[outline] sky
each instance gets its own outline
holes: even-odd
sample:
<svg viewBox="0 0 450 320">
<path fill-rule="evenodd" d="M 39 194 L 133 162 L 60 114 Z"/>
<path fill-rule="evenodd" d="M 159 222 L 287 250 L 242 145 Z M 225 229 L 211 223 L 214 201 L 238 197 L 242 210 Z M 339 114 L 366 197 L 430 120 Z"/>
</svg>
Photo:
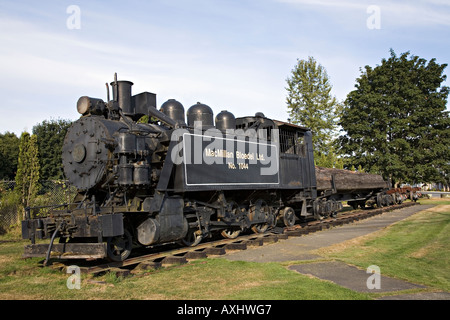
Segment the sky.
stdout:
<svg viewBox="0 0 450 320">
<path fill-rule="evenodd" d="M 145 91 L 156 93 L 158 108 L 167 100 L 172 98 L 181 102 L 186 110 L 198 102 L 209 105 L 216 114 L 223 110 L 227 110 L 240 117 L 262 112 L 269 118 L 286 121 L 288 117 L 286 101 L 286 80 L 299 59 L 306 59 L 311 56 L 326 69 L 333 87 L 332 94 L 341 101 L 353 90 L 362 68 L 367 65 L 374 67 L 381 64 L 382 58 L 389 58 L 391 48 L 399 55 L 407 51 L 428 61 L 434 57 L 439 64 L 450 64 L 450 0 L 347 0 L 343 1 L 321 0 L 234 0 L 66 1 L 16 1 L 0 0 L 0 133 L 13 132 L 18 136 L 24 131 L 31 132 L 34 125 L 53 119 L 75 120 L 80 117 L 75 108 L 78 98 L 85 95 L 106 100 L 106 83 L 112 82 L 116 71 L 119 79 L 134 82 L 132 93 L 137 94 Z M 449 66 L 444 73 L 449 75 Z M 449 79 L 443 85 L 450 85 Z"/>
</svg>

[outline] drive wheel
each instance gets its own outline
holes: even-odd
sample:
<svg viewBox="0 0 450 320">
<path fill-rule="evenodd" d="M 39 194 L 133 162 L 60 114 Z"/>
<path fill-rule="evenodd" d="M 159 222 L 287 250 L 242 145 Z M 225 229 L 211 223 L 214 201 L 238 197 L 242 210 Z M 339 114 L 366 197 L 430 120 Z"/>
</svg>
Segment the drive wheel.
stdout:
<svg viewBox="0 0 450 320">
<path fill-rule="evenodd" d="M 256 233 L 264 233 L 269 227 L 274 225 L 274 218 L 269 207 L 264 200 L 260 199 L 256 201 L 255 205 L 251 206 L 249 212 L 249 216 L 251 221 L 259 220 L 263 220 L 265 222 L 255 224 L 251 227 L 252 231 Z"/>
<path fill-rule="evenodd" d="M 234 239 L 238 237 L 240 235 L 241 231 L 240 229 L 230 228 L 229 228 L 222 231 L 221 234 L 224 238 L 230 239 Z M 234 218 L 235 217 L 241 213 L 241 209 L 238 204 L 234 201 L 230 201 L 228 206 L 230 209 L 231 214 Z"/>
<path fill-rule="evenodd" d="M 123 261 L 128 258 L 131 252 L 132 248 L 132 237 L 129 231 L 125 230 L 123 235 L 120 236 L 110 237 L 107 240 L 107 257 L 113 261 L 118 262 Z"/>
<path fill-rule="evenodd" d="M 185 246 L 193 247 L 196 246 L 202 241 L 203 237 L 199 230 L 195 230 L 191 229 L 193 230 L 189 230 L 186 236 L 181 241 L 181 243 Z"/>
</svg>

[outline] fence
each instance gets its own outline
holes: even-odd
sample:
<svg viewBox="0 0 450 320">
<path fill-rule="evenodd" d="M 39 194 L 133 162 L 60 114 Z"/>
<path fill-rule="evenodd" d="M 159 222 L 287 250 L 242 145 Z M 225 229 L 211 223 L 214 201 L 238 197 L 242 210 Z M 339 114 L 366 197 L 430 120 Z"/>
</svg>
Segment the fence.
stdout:
<svg viewBox="0 0 450 320">
<path fill-rule="evenodd" d="M 15 185 L 15 181 L 0 181 L 0 231 L 12 225 L 18 224 L 23 218 L 23 209 L 21 205 L 20 197 L 17 192 L 14 192 Z M 76 194 L 76 189 L 72 187 L 69 187 L 66 181 L 39 181 L 40 188 L 38 193 L 33 201 L 33 206 L 47 206 L 73 202 L 72 201 Z"/>
</svg>

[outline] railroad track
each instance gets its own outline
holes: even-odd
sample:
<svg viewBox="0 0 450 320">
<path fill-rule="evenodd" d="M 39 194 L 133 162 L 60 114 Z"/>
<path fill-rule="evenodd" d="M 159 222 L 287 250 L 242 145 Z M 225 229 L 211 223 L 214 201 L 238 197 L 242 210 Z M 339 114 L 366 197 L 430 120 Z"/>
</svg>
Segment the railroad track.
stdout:
<svg viewBox="0 0 450 320">
<path fill-rule="evenodd" d="M 270 231 L 262 234 L 254 234 L 242 235 L 235 239 L 230 239 L 212 240 L 200 244 L 194 247 L 178 247 L 175 245 L 164 245 L 148 248 L 147 251 L 157 251 L 131 257 L 124 261 L 120 262 L 90 261 L 81 261 L 78 265 L 82 273 L 99 274 L 108 271 L 114 272 L 118 275 L 125 276 L 129 274 L 131 269 L 137 267 L 142 269 L 157 268 L 175 264 L 183 264 L 192 260 L 223 255 L 230 251 L 241 250 L 245 250 L 253 246 L 261 246 L 265 244 L 272 243 L 292 237 L 302 236 L 311 233 L 361 220 L 389 211 L 411 206 L 416 204 L 414 201 L 388 207 L 366 210 L 353 210 L 349 212 L 340 213 L 337 217 L 311 221 L 284 228 L 277 227 Z M 61 262 L 54 263 L 49 267 L 60 269 L 65 271 L 68 265 L 74 264 L 74 260 L 66 262 Z"/>
</svg>

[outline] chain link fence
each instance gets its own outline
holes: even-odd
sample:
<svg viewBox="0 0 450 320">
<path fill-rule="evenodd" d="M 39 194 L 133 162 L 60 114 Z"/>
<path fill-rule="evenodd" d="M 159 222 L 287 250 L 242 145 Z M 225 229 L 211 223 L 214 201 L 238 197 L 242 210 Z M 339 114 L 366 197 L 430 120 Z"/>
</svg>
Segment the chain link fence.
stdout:
<svg viewBox="0 0 450 320">
<path fill-rule="evenodd" d="M 20 197 L 17 192 L 14 192 L 15 185 L 15 181 L 0 181 L 0 232 L 11 226 L 19 223 L 23 218 L 23 208 L 21 205 Z M 63 204 L 72 202 L 76 194 L 76 188 L 68 186 L 67 181 L 39 181 L 40 188 L 38 193 L 33 201 L 33 206 L 47 206 Z"/>
</svg>

